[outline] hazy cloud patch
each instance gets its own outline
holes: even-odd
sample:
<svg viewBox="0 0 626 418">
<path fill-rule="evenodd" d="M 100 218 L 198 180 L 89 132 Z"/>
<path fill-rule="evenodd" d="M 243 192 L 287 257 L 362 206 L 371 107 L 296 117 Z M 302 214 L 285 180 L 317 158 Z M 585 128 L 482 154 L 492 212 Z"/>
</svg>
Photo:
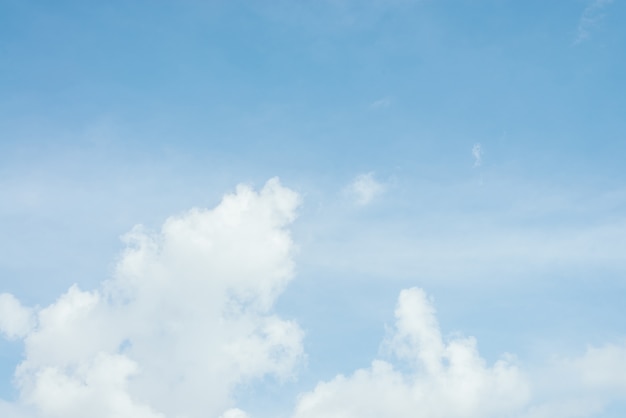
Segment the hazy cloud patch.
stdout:
<svg viewBox="0 0 626 418">
<path fill-rule="evenodd" d="M 376 179 L 373 172 L 358 175 L 350 184 L 349 184 L 345 190 L 348 196 L 352 198 L 357 205 L 364 206 L 369 204 L 377 197 L 385 191 L 385 185 L 377 180 Z"/>
<path fill-rule="evenodd" d="M 0 331 L 7 339 L 12 340 L 24 337 L 31 330 L 34 325 L 34 319 L 33 310 L 22 305 L 13 295 L 6 293 L 2 293 L 0 296 Z"/>
</svg>

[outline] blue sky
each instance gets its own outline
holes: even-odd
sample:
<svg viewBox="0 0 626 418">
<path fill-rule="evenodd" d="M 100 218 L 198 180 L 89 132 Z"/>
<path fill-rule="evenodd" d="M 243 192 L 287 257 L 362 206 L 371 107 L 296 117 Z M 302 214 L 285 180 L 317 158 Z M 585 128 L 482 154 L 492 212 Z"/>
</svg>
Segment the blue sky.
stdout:
<svg viewBox="0 0 626 418">
<path fill-rule="evenodd" d="M 562 1 L 472 1 L 354 0 L 306 2 L 180 1 L 45 2 L 1 0 L 0 7 L 0 330 L 8 338 L 0 340 L 0 410 L 21 417 L 73 416 L 80 403 L 66 392 L 55 405 L 39 377 L 46 369 L 82 383 L 103 416 L 196 416 L 193 406 L 225 418 L 365 416 L 352 392 L 372 393 L 368 412 L 400 416 L 418 408 L 426 417 L 551 416 L 622 416 L 626 403 L 626 330 L 623 324 L 626 264 L 626 149 L 625 4 L 618 0 Z M 84 328 L 62 330 L 45 316 L 71 299 L 73 283 L 81 289 L 75 300 L 97 300 L 98 320 L 69 303 L 92 327 L 116 328 L 115 296 L 106 283 L 132 289 L 150 300 L 159 268 L 177 286 L 176 310 L 190 316 L 160 317 L 137 298 L 136 327 L 109 334 L 83 355 Z M 461 388 L 490 380 L 512 392 L 469 391 L 470 406 L 459 412 L 440 405 L 465 404 L 433 382 L 452 376 L 454 346 L 472 353 L 467 337 L 475 337 L 481 362 L 464 364 L 475 372 Z M 90 383 L 103 361 L 111 371 L 137 365 L 135 375 L 120 374 L 130 410 L 114 410 L 106 388 Z M 185 384 L 163 377 L 177 395 L 167 402 L 145 379 L 159 375 L 154 360 L 175 357 L 171 367 L 186 376 Z M 271 346 L 284 353 L 246 366 L 236 354 L 256 332 L 259 353 Z M 223 291 L 223 309 L 242 302 L 244 315 L 236 319 L 200 307 L 203 291 L 209 299 Z M 228 387 L 196 387 L 193 379 L 221 382 L 223 370 L 197 367 L 196 361 L 232 365 Z M 140 223 L 159 251 L 119 240 Z M 144 273 L 129 273 L 132 249 L 152 255 Z M 181 321 L 181 333 L 139 332 L 155 322 Z M 69 356 L 65 363 L 47 352 L 41 336 L 50 335 Z M 205 347 L 205 356 L 196 357 L 149 347 L 179 347 Z M 444 370 L 431 369 L 418 353 L 441 352 Z M 200 319 L 232 322 L 233 333 L 198 325 Z M 433 389 L 432 402 L 398 394 L 419 392 L 420 384 Z M 515 356 L 503 375 L 494 372 L 495 363 L 507 352 Z M 282 341 L 266 330 L 271 317 L 284 332 Z M 394 372 L 418 386 L 392 386 Z M 223 232 L 231 212 L 241 223 Z M 406 349 L 420 357 L 418 367 L 406 359 Z M 374 368 L 373 360 L 393 365 L 393 371 Z M 505 405 L 492 405 L 485 399 L 516 399 Z M 569 387 L 554 377 L 573 373 Z M 230 346 L 224 356 L 210 350 Z M 192 208 L 215 209 L 194 215 Z M 422 342 L 407 348 L 403 340 Z"/>
</svg>

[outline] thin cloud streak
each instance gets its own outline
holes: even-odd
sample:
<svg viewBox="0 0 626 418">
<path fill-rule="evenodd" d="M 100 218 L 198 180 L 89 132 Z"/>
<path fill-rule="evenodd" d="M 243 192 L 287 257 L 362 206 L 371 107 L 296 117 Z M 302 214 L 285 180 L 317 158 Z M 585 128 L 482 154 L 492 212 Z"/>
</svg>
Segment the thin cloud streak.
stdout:
<svg viewBox="0 0 626 418">
<path fill-rule="evenodd" d="M 590 38 L 592 30 L 598 26 L 605 16 L 604 10 L 614 1 L 612 0 L 592 0 L 584 10 L 579 20 L 576 39 L 574 41 L 574 45 L 579 44 Z"/>
</svg>

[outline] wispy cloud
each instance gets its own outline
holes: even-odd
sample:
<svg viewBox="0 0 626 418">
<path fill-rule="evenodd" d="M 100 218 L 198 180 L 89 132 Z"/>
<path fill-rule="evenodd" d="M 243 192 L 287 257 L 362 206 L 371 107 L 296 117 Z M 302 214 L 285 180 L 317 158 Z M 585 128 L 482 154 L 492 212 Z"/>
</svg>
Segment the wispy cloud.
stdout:
<svg viewBox="0 0 626 418">
<path fill-rule="evenodd" d="M 591 0 L 583 12 L 579 20 L 577 31 L 577 35 L 573 45 L 578 44 L 586 40 L 591 36 L 591 32 L 602 20 L 605 16 L 604 10 L 614 1 L 612 0 Z"/>
<path fill-rule="evenodd" d="M 478 167 L 482 165 L 482 158 L 483 152 L 482 147 L 480 143 L 476 143 L 472 148 L 472 155 L 474 159 L 474 167 Z"/>
<path fill-rule="evenodd" d="M 374 101 L 369 105 L 370 109 L 379 109 L 386 108 L 390 107 L 392 103 L 390 98 L 386 97 Z"/>
<path fill-rule="evenodd" d="M 354 277 L 367 274 L 374 280 L 385 280 L 391 276 L 399 280 L 411 280 L 418 277 L 425 282 L 447 283 L 470 282 L 483 286 L 495 277 L 513 283 L 545 275 L 567 275 L 580 277 L 601 267 L 608 278 L 623 277 L 626 266 L 622 248 L 626 248 L 626 219 L 615 212 L 626 202 L 626 192 L 603 194 L 595 191 L 573 192 L 509 179 L 488 181 L 478 195 L 473 182 L 452 186 L 420 182 L 414 185 L 402 184 L 394 187 L 394 199 L 416 209 L 409 214 L 396 213 L 365 224 L 350 218 L 351 214 L 318 220 L 314 225 L 315 242 L 308 246 L 307 263 L 335 274 Z M 330 225 L 342 234 L 317 232 L 329 229 L 321 224 Z M 467 203 L 460 206 L 452 196 L 463 196 Z M 508 202 L 505 207 L 493 207 L 495 201 L 498 205 Z M 490 195 L 492 200 L 482 200 Z M 533 286 L 529 280 L 525 285 Z"/>
</svg>

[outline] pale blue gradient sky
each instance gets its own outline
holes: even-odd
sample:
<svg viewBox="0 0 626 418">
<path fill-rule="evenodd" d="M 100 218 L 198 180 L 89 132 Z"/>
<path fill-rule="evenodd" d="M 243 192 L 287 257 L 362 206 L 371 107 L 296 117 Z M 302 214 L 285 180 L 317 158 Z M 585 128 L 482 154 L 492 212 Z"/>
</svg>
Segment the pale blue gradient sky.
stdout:
<svg viewBox="0 0 626 418">
<path fill-rule="evenodd" d="M 297 277 L 278 301 L 277 311 L 303 325 L 308 363 L 295 383 L 265 382 L 238 390 L 241 405 L 260 416 L 287 413 L 298 394 L 325 379 L 363 367 L 377 354 L 399 290 L 418 285 L 434 296 L 443 330 L 477 336 L 482 354 L 491 362 L 502 352 L 513 352 L 529 363 L 558 354 L 580 354 L 586 345 L 623 340 L 626 289 L 626 35 L 624 2 L 506 0 L 254 2 L 234 1 L 0 1 L 0 8 L 0 292 L 11 292 L 30 305 L 48 305 L 75 281 L 88 289 L 108 277 L 121 249 L 119 237 L 139 222 L 155 228 L 167 217 L 194 206 L 212 207 L 240 181 L 260 186 L 273 175 L 301 194 L 304 203 L 292 232 L 298 246 Z M 20 356 L 19 342 L 0 342 L 0 398 L 12 399 L 11 376 Z M 352 179 L 369 172 L 385 189 L 365 205 L 357 205 L 347 190 Z M 480 143 L 483 162 L 476 166 L 471 150 Z"/>
</svg>

